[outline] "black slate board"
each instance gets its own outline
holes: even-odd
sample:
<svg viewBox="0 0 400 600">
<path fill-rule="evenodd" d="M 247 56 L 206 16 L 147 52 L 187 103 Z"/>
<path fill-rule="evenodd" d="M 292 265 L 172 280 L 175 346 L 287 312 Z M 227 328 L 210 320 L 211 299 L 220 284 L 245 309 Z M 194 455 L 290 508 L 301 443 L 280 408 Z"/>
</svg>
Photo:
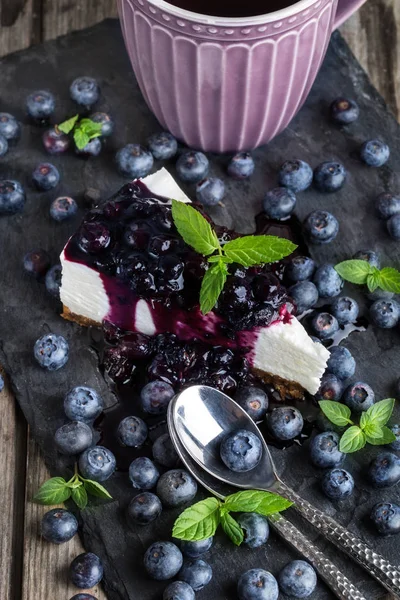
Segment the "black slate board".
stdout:
<svg viewBox="0 0 400 600">
<path fill-rule="evenodd" d="M 64 473 L 69 464 L 53 451 L 52 434 L 63 423 L 62 398 L 72 385 L 87 384 L 97 387 L 110 407 L 115 401 L 97 367 L 97 355 L 89 347 L 89 332 L 59 318 L 60 306 L 46 294 L 44 287 L 23 274 L 21 261 L 25 252 L 36 247 L 46 247 L 55 261 L 67 238 L 75 229 L 83 212 L 83 190 L 88 187 L 100 188 L 103 199 L 117 190 L 124 181 L 116 172 L 113 163 L 114 150 L 129 142 L 144 142 L 148 135 L 160 127 L 145 105 L 134 78 L 124 48 L 118 22 L 107 21 L 95 27 L 5 58 L 1 62 L 0 110 L 14 113 L 24 124 L 21 140 L 0 163 L 0 177 L 16 178 L 26 186 L 28 198 L 24 214 L 0 219 L 0 335 L 1 345 L 0 362 L 5 365 L 11 378 L 14 391 L 53 475 Z M 349 169 L 348 182 L 343 190 L 333 195 L 323 195 L 311 190 L 299 195 L 296 213 L 301 220 L 310 210 L 318 207 L 330 209 L 340 220 L 340 235 L 331 245 L 309 249 L 319 262 L 335 262 L 350 257 L 359 248 L 373 248 L 379 251 L 384 265 L 399 265 L 400 246 L 388 237 L 382 224 L 373 215 L 373 199 L 379 192 L 399 189 L 400 128 L 339 35 L 335 33 L 322 69 L 305 106 L 286 131 L 267 146 L 255 151 L 256 171 L 250 182 L 229 183 L 225 209 L 215 209 L 212 214 L 216 222 L 247 233 L 254 229 L 254 215 L 259 212 L 263 192 L 275 184 L 277 167 L 286 159 L 303 158 L 314 166 L 322 160 L 337 158 Z M 62 180 L 56 192 L 38 193 L 31 188 L 30 175 L 37 162 L 50 159 L 42 149 L 39 128 L 28 125 L 24 112 L 24 99 L 33 89 L 48 88 L 57 94 L 56 122 L 74 113 L 75 108 L 69 99 L 68 88 L 71 81 L 83 73 L 98 78 L 102 91 L 102 98 L 97 108 L 111 111 L 117 121 L 116 132 L 99 158 L 86 161 L 71 154 L 51 159 L 61 170 Z M 129 532 L 124 521 L 124 507 L 133 494 L 125 473 L 118 473 L 110 481 L 108 486 L 116 501 L 90 507 L 81 513 L 82 535 L 86 548 L 100 554 L 105 566 L 105 588 L 110 600 L 157 600 L 165 584 L 149 581 L 143 572 L 142 554 L 151 541 L 168 537 L 176 512 L 166 510 L 154 526 Z M 356 481 L 356 491 L 351 499 L 335 505 L 324 499 L 319 489 L 317 473 L 309 466 L 306 448 L 292 447 L 286 451 L 272 450 L 283 479 L 300 493 L 330 514 L 394 562 L 398 562 L 399 538 L 377 538 L 368 524 L 368 513 L 378 498 L 400 502 L 400 489 L 392 489 L 376 494 L 364 478 L 365 467 L 378 450 L 369 448 L 346 462 Z M 202 600 L 235 598 L 235 582 L 240 573 L 255 566 L 268 568 L 275 574 L 294 554 L 274 534 L 266 546 L 256 551 L 234 548 L 220 535 L 209 557 L 215 573 L 212 583 L 197 596 Z M 345 343 L 358 359 L 356 377 L 372 384 L 379 399 L 393 395 L 400 359 L 399 330 L 384 331 L 369 327 L 365 333 L 354 333 Z M 63 334 L 70 341 L 71 353 L 67 366 L 56 373 L 43 372 L 34 362 L 32 352 L 34 341 L 48 330 Z M 290 518 L 296 521 L 357 584 L 368 598 L 382 597 L 385 592 L 346 558 L 290 512 Z M 355 97 L 361 106 L 361 120 L 346 129 L 335 128 L 327 118 L 327 108 L 331 100 L 340 94 Z M 390 144 L 392 155 L 387 166 L 374 170 L 362 165 L 357 158 L 357 149 L 363 140 L 380 136 Z M 78 197 L 82 211 L 75 220 L 61 225 L 50 221 L 48 214 L 50 200 L 61 193 Z M 211 172 L 222 175 L 226 157 L 213 157 Z M 320 582 L 313 597 L 322 600 L 334 597 Z M 365 311 L 366 301 L 352 289 L 350 294 L 358 296 Z"/>
</svg>

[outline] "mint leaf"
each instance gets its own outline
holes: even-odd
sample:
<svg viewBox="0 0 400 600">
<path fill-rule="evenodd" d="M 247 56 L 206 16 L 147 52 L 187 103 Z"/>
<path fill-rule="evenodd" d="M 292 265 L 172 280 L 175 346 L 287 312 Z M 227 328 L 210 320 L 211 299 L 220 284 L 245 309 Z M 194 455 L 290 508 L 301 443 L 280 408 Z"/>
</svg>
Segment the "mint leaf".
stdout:
<svg viewBox="0 0 400 600">
<path fill-rule="evenodd" d="M 87 145 L 90 140 L 89 136 L 80 129 L 78 128 L 74 131 L 73 135 L 76 146 L 79 150 L 81 150 Z"/>
<path fill-rule="evenodd" d="M 372 268 L 370 264 L 366 261 L 362 260 L 348 260 L 340 263 L 335 266 L 335 269 L 343 279 L 352 283 L 359 284 L 366 284 L 368 275 L 371 273 Z"/>
<path fill-rule="evenodd" d="M 366 411 L 361 413 L 360 421 L 359 425 L 362 430 L 366 430 L 365 429 L 371 421 Z"/>
<path fill-rule="evenodd" d="M 112 499 L 112 497 L 109 493 L 106 488 L 105 488 L 100 484 L 98 482 L 82 478 L 84 486 L 88 494 L 96 497 L 108 499 Z"/>
<path fill-rule="evenodd" d="M 370 292 L 374 292 L 380 285 L 380 283 L 381 279 L 379 270 L 375 267 L 372 267 L 373 271 L 367 276 L 367 286 Z"/>
<path fill-rule="evenodd" d="M 381 439 L 383 435 L 383 430 L 381 426 L 380 425 L 369 422 L 369 424 L 368 422 L 363 430 L 368 442 L 368 438 L 375 439 Z"/>
<path fill-rule="evenodd" d="M 293 503 L 285 498 L 273 493 L 254 490 L 245 490 L 247 491 L 238 492 L 227 497 L 224 502 L 223 509 L 229 512 L 254 512 L 266 516 L 280 512 L 290 507 Z"/>
<path fill-rule="evenodd" d="M 222 528 L 226 534 L 231 540 L 235 545 L 240 546 L 244 539 L 244 534 L 242 529 L 236 520 L 228 513 L 221 513 L 221 524 Z"/>
<path fill-rule="evenodd" d="M 209 222 L 195 209 L 188 204 L 176 200 L 172 200 L 172 216 L 176 227 L 183 240 L 197 252 L 205 256 L 212 254 L 216 250 L 220 248 L 220 244 L 218 239 Z"/>
<path fill-rule="evenodd" d="M 351 414 L 351 410 L 346 406 L 338 402 L 332 401 L 322 400 L 324 401 L 319 401 L 319 405 L 324 415 L 334 424 L 340 426 L 345 426 L 352 423 L 350 418 Z"/>
<path fill-rule="evenodd" d="M 102 127 L 101 123 L 95 122 L 88 118 L 83 118 L 79 123 L 79 128 L 87 135 L 92 139 L 95 137 L 101 136 Z"/>
<path fill-rule="evenodd" d="M 366 417 L 372 424 L 382 426 L 386 424 L 389 420 L 392 414 L 394 408 L 395 402 L 395 398 L 389 398 L 380 401 L 372 405 L 366 412 Z"/>
<path fill-rule="evenodd" d="M 33 499 L 34 502 L 45 505 L 53 505 L 61 503 L 68 499 L 71 494 L 71 490 L 68 486 L 64 478 L 60 477 L 55 477 L 48 480 L 42 485 Z"/>
<path fill-rule="evenodd" d="M 372 445 L 384 445 L 396 441 L 396 436 L 388 427 L 384 426 L 383 427 L 371 425 L 364 431 L 366 438 L 367 442 Z M 374 428 L 371 435 L 370 428 Z M 380 429 L 380 438 L 378 434 L 379 431 Z"/>
<path fill-rule="evenodd" d="M 173 527 L 172 536 L 178 539 L 193 541 L 202 540 L 214 535 L 220 522 L 220 501 L 212 496 L 189 507 L 181 513 L 175 522 Z"/>
<path fill-rule="evenodd" d="M 201 284 L 200 293 L 200 307 L 201 311 L 204 315 L 211 311 L 215 305 L 225 284 L 228 272 L 226 264 L 220 261 L 206 271 Z"/>
<path fill-rule="evenodd" d="M 388 267 L 384 267 L 386 268 L 381 269 L 379 273 L 380 277 L 379 285 L 383 290 L 397 294 L 400 293 L 400 272 L 394 268 Z"/>
<path fill-rule="evenodd" d="M 341 452 L 346 453 L 352 453 L 357 451 L 361 449 L 365 446 L 366 442 L 366 437 L 363 431 L 358 427 L 358 426 L 354 425 L 345 431 L 340 440 L 340 444 L 339 448 Z"/>
<path fill-rule="evenodd" d="M 85 488 L 82 483 L 81 486 L 76 488 L 71 489 L 71 497 L 72 499 L 78 507 L 78 508 L 83 509 L 87 506 L 88 500 L 87 492 L 86 492 Z"/>
<path fill-rule="evenodd" d="M 231 262 L 235 262 L 247 267 L 278 261 L 292 253 L 298 247 L 287 239 L 274 236 L 262 235 L 256 236 L 252 235 L 238 238 L 230 241 L 223 245 L 223 252 L 229 258 Z"/>
<path fill-rule="evenodd" d="M 78 113 L 76 115 L 56 126 L 62 132 L 66 134 L 70 133 L 74 127 L 79 117 Z"/>
<path fill-rule="evenodd" d="M 208 257 L 207 260 L 210 263 L 223 262 L 227 264 L 230 264 L 232 261 L 228 258 L 225 256 L 217 254 L 218 255 L 213 255 Z"/>
</svg>

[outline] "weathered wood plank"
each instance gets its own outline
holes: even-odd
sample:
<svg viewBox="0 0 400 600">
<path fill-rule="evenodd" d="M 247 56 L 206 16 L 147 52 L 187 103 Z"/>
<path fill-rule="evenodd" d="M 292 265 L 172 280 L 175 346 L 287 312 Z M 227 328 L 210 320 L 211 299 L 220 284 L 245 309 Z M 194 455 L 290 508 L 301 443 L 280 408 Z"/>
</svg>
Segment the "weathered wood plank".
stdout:
<svg viewBox="0 0 400 600">
<path fill-rule="evenodd" d="M 52 39 L 69 32 L 91 26 L 109 17 L 117 17 L 116 3 L 112 0 L 43 0 L 43 40 Z"/>
<path fill-rule="evenodd" d="M 41 25 L 41 0 L 1 0 L 0 5 L 0 56 L 26 48 L 33 44 L 41 42 L 41 35 L 40 31 Z"/>
</svg>

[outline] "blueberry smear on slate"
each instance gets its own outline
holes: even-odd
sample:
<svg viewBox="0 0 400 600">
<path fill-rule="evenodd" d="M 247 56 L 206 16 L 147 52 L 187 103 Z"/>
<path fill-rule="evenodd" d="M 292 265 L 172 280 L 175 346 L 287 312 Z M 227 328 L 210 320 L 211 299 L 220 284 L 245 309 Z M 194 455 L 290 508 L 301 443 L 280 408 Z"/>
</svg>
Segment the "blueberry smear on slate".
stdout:
<svg viewBox="0 0 400 600">
<path fill-rule="evenodd" d="M 193 589 L 190 585 L 185 582 L 181 581 L 174 581 L 167 586 L 163 593 L 163 600 L 195 600 L 195 593 Z"/>
<path fill-rule="evenodd" d="M 20 126 L 17 120 L 10 113 L 0 112 L 0 135 L 4 136 L 8 140 L 14 140 L 18 138 L 20 134 Z"/>
<path fill-rule="evenodd" d="M 370 464 L 368 474 L 369 480 L 373 487 L 378 488 L 383 488 L 390 487 L 396 484 L 400 481 L 400 457 L 393 453 L 389 452 L 381 452 Z"/>
<path fill-rule="evenodd" d="M 217 178 L 206 178 L 199 182 L 196 186 L 196 199 L 205 206 L 213 206 L 220 205 L 223 198 L 225 194 L 225 184 L 221 179 Z"/>
<path fill-rule="evenodd" d="M 312 333 L 318 337 L 322 340 L 332 338 L 335 333 L 339 330 L 339 325 L 337 319 L 331 314 L 326 312 L 317 313 L 312 319 L 310 326 Z"/>
<path fill-rule="evenodd" d="M 150 382 L 143 387 L 140 394 L 140 400 L 143 411 L 147 413 L 155 415 L 164 414 L 166 411 L 169 403 L 175 394 L 174 390 L 171 385 L 161 380 L 158 380 Z"/>
<path fill-rule="evenodd" d="M 394 425 L 389 425 L 389 427 L 392 432 L 396 437 L 396 440 L 390 443 L 389 446 L 392 449 L 396 451 L 400 451 L 400 425 L 398 424 L 392 424 Z M 1 387 L 0 390 L 1 392 Z"/>
<path fill-rule="evenodd" d="M 53 371 L 60 369 L 67 363 L 69 356 L 69 347 L 68 343 L 63 336 L 50 333 L 43 336 L 36 341 L 34 347 L 34 356 L 39 365 L 46 370 Z"/>
<path fill-rule="evenodd" d="M 49 268 L 51 263 L 51 258 L 47 251 L 40 249 L 36 249 L 29 252 L 24 256 L 23 261 L 23 266 L 26 272 L 38 279 L 42 279 L 45 275 Z"/>
<path fill-rule="evenodd" d="M 336 237 L 339 231 L 339 224 L 335 216 L 330 213 L 330 212 L 322 210 L 315 210 L 308 215 L 305 220 L 303 226 L 305 235 L 311 243 L 320 244 L 326 244 L 332 242 Z"/>
<path fill-rule="evenodd" d="M 321 483 L 322 490 L 327 497 L 333 500 L 339 500 L 349 496 L 352 494 L 354 487 L 354 480 L 351 474 L 347 470 L 337 468 L 326 472 L 323 477 Z"/>
<path fill-rule="evenodd" d="M 84 451 L 79 458 L 79 470 L 83 477 L 87 479 L 91 479 L 98 482 L 103 482 L 110 478 L 114 472 L 116 467 L 116 460 L 114 454 L 106 448 L 101 446 L 95 446 Z"/>
<path fill-rule="evenodd" d="M 180 543 L 180 548 L 184 556 L 191 558 L 197 558 L 202 555 L 209 551 L 212 546 L 213 542 L 213 536 L 202 540 L 196 541 L 188 541 L 182 540 Z"/>
<path fill-rule="evenodd" d="M 263 202 L 263 208 L 266 215 L 271 219 L 280 220 L 288 218 L 292 213 L 296 205 L 296 198 L 295 194 L 291 189 L 283 187 L 277 187 L 267 192 L 264 197 Z"/>
<path fill-rule="evenodd" d="M 246 472 L 255 468 L 261 460 L 262 452 L 262 445 L 258 436 L 247 430 L 241 429 L 226 435 L 221 444 L 220 449 L 220 455 L 223 462 L 230 470 L 237 472 Z"/>
<path fill-rule="evenodd" d="M 291 258 L 285 269 L 285 273 L 291 281 L 297 282 L 307 280 L 311 278 L 315 270 L 316 266 L 314 260 L 307 256 L 298 256 Z"/>
<path fill-rule="evenodd" d="M 41 124 L 46 123 L 55 110 L 55 100 L 54 96 L 51 92 L 44 90 L 41 90 L 30 93 L 26 100 L 26 106 L 28 114 L 33 120 Z"/>
<path fill-rule="evenodd" d="M 363 260 L 367 262 L 372 266 L 377 268 L 380 269 L 380 260 L 378 255 L 375 251 L 371 250 L 359 250 L 361 251 L 357 251 L 354 255 L 353 258 L 359 260 Z"/>
<path fill-rule="evenodd" d="M 290 287 L 289 287 L 288 291 L 296 307 L 298 315 L 311 308 L 318 302 L 319 297 L 318 290 L 315 285 L 315 284 L 310 281 L 299 281 L 299 282 Z"/>
<path fill-rule="evenodd" d="M 88 423 L 94 421 L 102 412 L 104 404 L 102 399 L 94 389 L 86 386 L 76 386 L 69 391 L 65 397 L 64 404 L 64 411 L 67 417 L 72 420 L 82 421 Z"/>
<path fill-rule="evenodd" d="M 167 580 L 172 578 L 178 573 L 182 566 L 183 560 L 182 554 L 178 547 L 171 542 L 163 541 L 152 543 L 144 555 L 144 567 L 150 577 L 156 580 Z"/>
<path fill-rule="evenodd" d="M 212 579 L 212 569 L 208 562 L 207 562 L 202 559 L 194 559 L 190 560 L 185 560 L 181 569 L 178 575 L 179 579 L 189 584 L 195 592 L 199 591 L 205 587 Z"/>
<path fill-rule="evenodd" d="M 92 429 L 85 423 L 77 421 L 73 421 L 66 424 L 57 429 L 54 436 L 55 445 L 60 453 L 67 455 L 75 455 L 81 453 L 92 445 L 93 439 Z"/>
<path fill-rule="evenodd" d="M 359 116 L 359 105 L 353 100 L 340 97 L 335 99 L 330 106 L 330 111 L 331 119 L 336 123 L 342 125 L 346 125 L 351 123 L 357 120 Z"/>
<path fill-rule="evenodd" d="M 26 198 L 24 190 L 19 182 L 14 180 L 0 180 L 0 215 L 14 214 L 21 211 L 24 207 Z"/>
<path fill-rule="evenodd" d="M 313 178 L 313 171 L 308 163 L 301 160 L 291 160 L 285 162 L 280 168 L 278 174 L 278 181 L 280 186 L 283 186 L 288 188 L 295 192 L 305 191 L 311 185 Z"/>
<path fill-rule="evenodd" d="M 237 521 L 244 532 L 244 544 L 251 548 L 256 548 L 266 543 L 269 537 L 269 527 L 267 518 L 262 515 L 255 513 L 243 513 L 237 517 Z"/>
<path fill-rule="evenodd" d="M 370 317 L 375 325 L 381 328 L 392 328 L 396 326 L 399 321 L 400 317 L 400 305 L 397 301 L 393 300 L 376 300 L 371 306 L 369 310 Z"/>
<path fill-rule="evenodd" d="M 334 192 L 342 188 L 346 180 L 347 174 L 345 167 L 341 163 L 335 162 L 324 162 L 317 166 L 314 172 L 314 183 L 318 190 L 322 192 Z"/>
<path fill-rule="evenodd" d="M 72 198 L 67 196 L 63 196 L 57 198 L 53 200 L 50 206 L 50 216 L 56 221 L 60 222 L 68 219 L 76 215 L 78 208 L 76 201 Z"/>
<path fill-rule="evenodd" d="M 69 541 L 77 533 L 78 527 L 78 522 L 74 515 L 70 512 L 61 508 L 56 508 L 49 511 L 44 514 L 41 523 L 41 535 L 48 541 L 53 543 L 60 544 Z"/>
<path fill-rule="evenodd" d="M 361 158 L 364 163 L 369 166 L 376 167 L 380 167 L 385 164 L 388 160 L 390 155 L 390 151 L 389 146 L 380 140 L 375 139 L 367 141 L 361 146 L 360 153 Z"/>
<path fill-rule="evenodd" d="M 154 442 L 152 447 L 152 451 L 153 459 L 158 463 L 163 466 L 168 468 L 172 468 L 176 466 L 179 462 L 179 457 L 177 453 L 168 432 L 158 437 Z"/>
<path fill-rule="evenodd" d="M 390 236 L 395 240 L 400 240 L 400 214 L 396 214 L 392 216 L 387 220 L 387 229 Z"/>
<path fill-rule="evenodd" d="M 104 139 L 104 137 L 108 137 L 113 134 L 114 128 L 114 122 L 110 115 L 104 112 L 95 112 L 89 116 L 89 119 L 96 123 L 101 124 L 101 135 Z"/>
<path fill-rule="evenodd" d="M 55 166 L 50 163 L 40 163 L 35 169 L 32 174 L 32 179 L 34 184 L 39 191 L 47 191 L 56 187 L 60 180 L 60 175 L 58 170 Z"/>
<path fill-rule="evenodd" d="M 142 178 L 148 175 L 152 169 L 154 160 L 152 154 L 147 150 L 138 144 L 128 144 L 119 150 L 116 155 L 116 163 L 118 168 L 122 175 L 128 178 L 137 179 Z"/>
<path fill-rule="evenodd" d="M 128 506 L 127 513 L 128 522 L 130 522 L 135 525 L 146 525 L 152 522 L 158 518 L 162 511 L 162 504 L 158 497 L 153 493 L 146 491 L 144 491 L 135 496 L 130 502 Z"/>
<path fill-rule="evenodd" d="M 77 155 L 89 157 L 90 156 L 97 156 L 100 154 L 102 147 L 102 143 L 100 137 L 97 137 L 92 139 L 82 148 L 75 147 L 75 152 Z"/>
<path fill-rule="evenodd" d="M 237 592 L 239 600 L 277 600 L 279 595 L 279 590 L 277 581 L 273 575 L 269 572 L 259 568 L 251 569 L 242 574 L 238 581 Z"/>
<path fill-rule="evenodd" d="M 188 151 L 181 154 L 178 159 L 176 165 L 176 171 L 179 179 L 184 182 L 191 183 L 197 183 L 207 176 L 209 169 L 209 161 L 204 153 L 196 151 Z"/>
<path fill-rule="evenodd" d="M 150 136 L 147 141 L 147 144 L 151 152 L 156 160 L 167 160 L 175 156 L 177 152 L 178 146 L 176 138 L 170 133 L 165 131 L 165 132 L 156 133 Z"/>
<path fill-rule="evenodd" d="M 122 446 L 135 447 L 137 448 L 142 446 L 146 440 L 148 435 L 148 428 L 145 422 L 140 418 L 136 416 L 127 416 L 119 423 L 117 431 L 117 437 L 119 442 Z"/>
<path fill-rule="evenodd" d="M 302 560 L 296 560 L 287 564 L 280 572 L 278 576 L 278 581 L 280 589 L 287 596 L 295 598 L 306 598 L 312 594 L 317 584 L 317 577 L 314 568 L 308 563 Z"/>
<path fill-rule="evenodd" d="M 343 279 L 340 276 L 335 269 L 333 265 L 329 264 L 325 264 L 318 267 L 313 276 L 313 281 L 318 290 L 320 297 L 325 298 L 334 297 L 339 295 L 344 283 Z"/>
<path fill-rule="evenodd" d="M 385 536 L 400 533 L 400 506 L 391 502 L 383 502 L 375 505 L 371 511 L 370 518 L 380 534 Z"/>
<path fill-rule="evenodd" d="M 353 376 L 355 372 L 356 363 L 354 358 L 348 349 L 342 346 L 334 346 L 330 348 L 330 356 L 327 363 L 327 372 L 334 375 L 341 380 L 347 379 Z"/>
<path fill-rule="evenodd" d="M 0 134 L 0 157 L 2 157 L 6 155 L 9 147 L 7 139 L 4 136 Z"/>
<path fill-rule="evenodd" d="M 84 106 L 88 108 L 94 104 L 99 100 L 100 94 L 100 90 L 97 82 L 94 78 L 86 76 L 76 78 L 71 84 L 70 87 L 70 95 L 73 101 L 80 105 Z"/>
<path fill-rule="evenodd" d="M 300 435 L 304 424 L 303 418 L 299 410 L 294 407 L 288 406 L 281 406 L 279 407 L 275 407 L 267 417 L 267 425 L 268 429 L 273 436 L 274 437 L 279 440 L 290 440 Z"/>
<path fill-rule="evenodd" d="M 254 386 L 245 386 L 240 388 L 235 394 L 234 399 L 247 413 L 255 422 L 260 421 L 265 417 L 268 406 L 268 396 L 262 389 Z"/>
<path fill-rule="evenodd" d="M 227 170 L 228 175 L 234 179 L 239 180 L 245 179 L 250 177 L 254 172 L 255 168 L 255 164 L 253 159 L 249 152 L 238 152 L 231 158 L 228 165 Z"/>
<path fill-rule="evenodd" d="M 157 484 L 157 493 L 163 505 L 171 507 L 176 507 L 189 502 L 194 498 L 197 492 L 197 484 L 193 477 L 186 471 L 181 469 L 173 469 L 161 475 Z"/>
<path fill-rule="evenodd" d="M 61 154 L 67 151 L 70 145 L 70 138 L 56 127 L 48 130 L 43 133 L 42 140 L 44 146 L 46 150 L 49 154 L 54 155 Z"/>
<path fill-rule="evenodd" d="M 342 296 L 335 299 L 332 304 L 330 308 L 332 314 L 337 320 L 339 324 L 343 325 L 349 323 L 354 323 L 357 319 L 359 312 L 359 307 L 357 302 L 353 299 L 346 296 Z"/>
<path fill-rule="evenodd" d="M 79 588 L 92 588 L 100 582 L 103 576 L 103 566 L 100 559 L 96 554 L 89 552 L 78 555 L 73 561 L 72 560 L 69 570 L 70 579 L 75 586 Z"/>
<path fill-rule="evenodd" d="M 343 392 L 343 384 L 341 380 L 334 374 L 329 373 L 325 373 L 321 379 L 320 386 L 317 392 L 314 397 L 318 401 L 322 400 L 337 401 L 341 399 Z"/>
<path fill-rule="evenodd" d="M 375 205 L 376 211 L 379 218 L 384 220 L 388 219 L 394 215 L 400 213 L 400 196 L 389 193 L 382 193 L 376 198 Z"/>
<path fill-rule="evenodd" d="M 310 455 L 311 461 L 316 467 L 325 468 L 332 468 L 337 466 L 344 460 L 345 456 L 339 449 L 339 436 L 336 432 L 328 431 L 316 435 L 311 441 L 310 446 Z"/>
<path fill-rule="evenodd" d="M 62 269 L 61 265 L 55 265 L 50 268 L 47 272 L 45 276 L 45 285 L 46 289 L 49 293 L 51 295 L 56 298 L 59 298 L 60 294 L 60 290 L 62 275 Z"/>
<path fill-rule="evenodd" d="M 348 386 L 344 392 L 343 397 L 343 401 L 353 412 L 360 413 L 369 409 L 374 403 L 375 399 L 375 395 L 373 390 L 367 383 L 359 381 Z"/>
<path fill-rule="evenodd" d="M 138 457 L 131 462 L 129 469 L 129 478 L 134 488 L 144 490 L 149 490 L 155 487 L 160 476 L 160 474 L 154 463 L 147 457 Z"/>
</svg>

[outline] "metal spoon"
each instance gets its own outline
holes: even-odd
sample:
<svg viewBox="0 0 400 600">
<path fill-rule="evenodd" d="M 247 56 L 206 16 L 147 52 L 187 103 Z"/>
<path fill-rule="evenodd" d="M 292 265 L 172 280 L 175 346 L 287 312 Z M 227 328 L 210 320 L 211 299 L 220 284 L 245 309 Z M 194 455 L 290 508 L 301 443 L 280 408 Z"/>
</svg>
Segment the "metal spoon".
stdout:
<svg viewBox="0 0 400 600">
<path fill-rule="evenodd" d="M 342 572 L 303 534 L 289 521 L 281 515 L 267 518 L 270 524 L 290 546 L 296 550 L 314 566 L 320 576 L 340 600 L 366 600 L 364 596 Z M 181 443 L 174 427 L 173 419 L 169 410 L 168 417 L 168 423 L 170 436 L 178 454 L 188 470 L 200 484 L 218 498 L 224 500 L 226 496 L 235 492 L 236 488 L 231 488 L 226 484 L 213 477 L 194 461 Z"/>
<path fill-rule="evenodd" d="M 193 460 L 214 477 L 232 486 L 248 489 L 257 489 L 279 493 L 293 502 L 296 510 L 330 541 L 353 558 L 388 590 L 400 600 L 400 569 L 391 563 L 361 540 L 330 517 L 310 504 L 280 480 L 276 472 L 268 447 L 254 422 L 240 406 L 229 397 L 216 389 L 206 386 L 193 386 L 186 389 L 171 400 L 169 408 L 170 421 L 174 423 L 174 429 L 180 441 Z M 259 436 L 263 447 L 263 455 L 256 468 L 244 473 L 237 473 L 228 469 L 221 460 L 219 450 L 222 439 L 229 433 L 240 429 L 246 429 Z"/>
</svg>

